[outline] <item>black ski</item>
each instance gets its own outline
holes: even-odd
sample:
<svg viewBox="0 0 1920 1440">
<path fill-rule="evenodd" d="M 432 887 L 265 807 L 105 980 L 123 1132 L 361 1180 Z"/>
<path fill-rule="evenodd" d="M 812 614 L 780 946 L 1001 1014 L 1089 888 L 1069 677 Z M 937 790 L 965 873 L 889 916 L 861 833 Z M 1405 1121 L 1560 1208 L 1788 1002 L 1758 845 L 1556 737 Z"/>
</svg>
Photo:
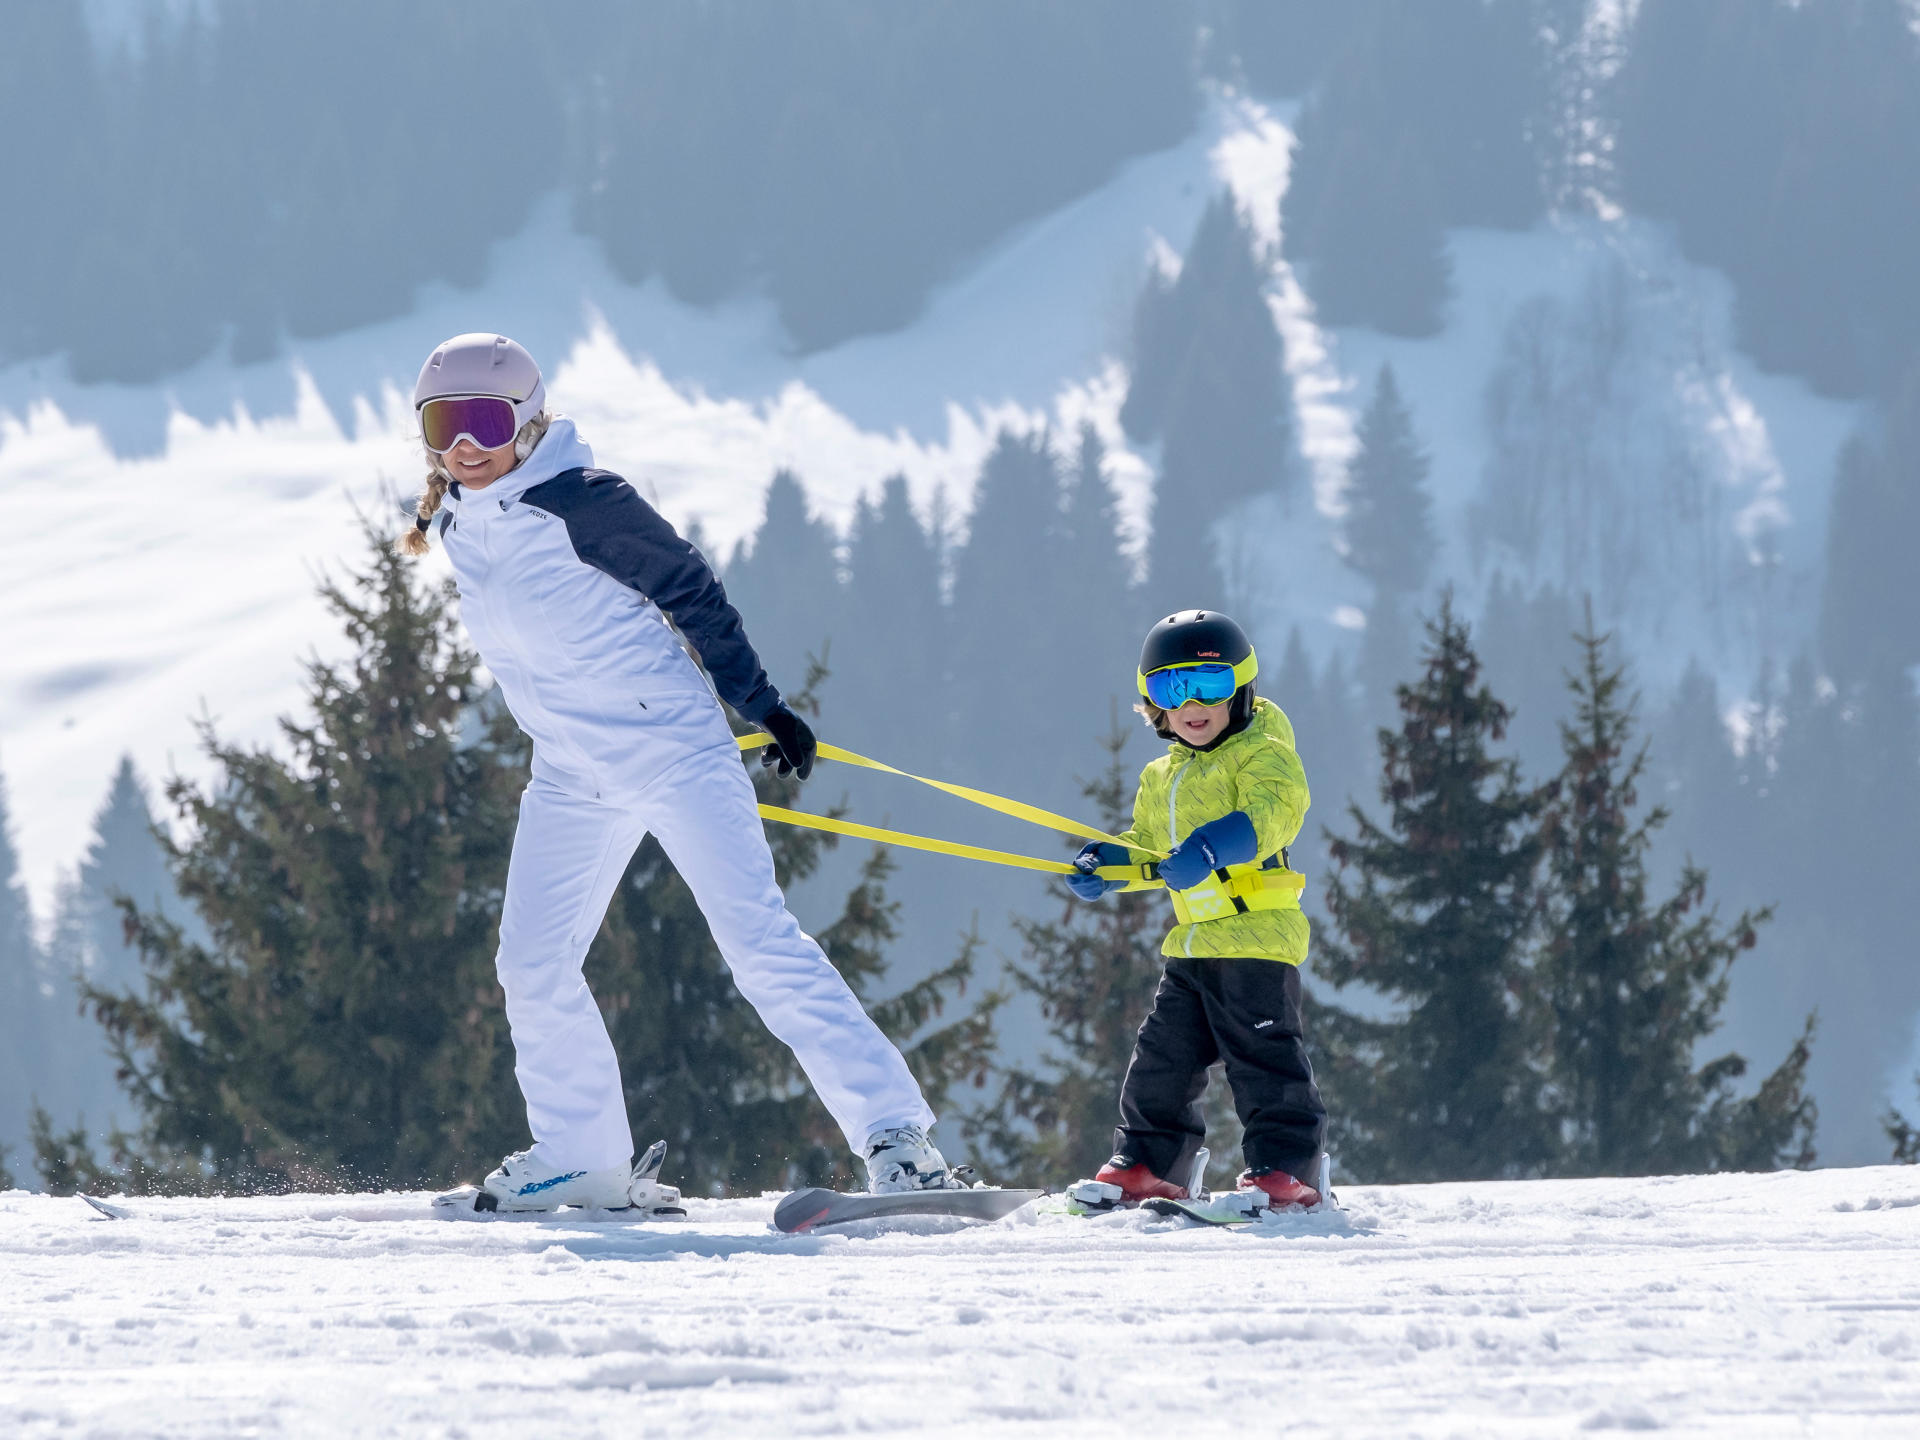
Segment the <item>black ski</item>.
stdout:
<svg viewBox="0 0 1920 1440">
<path fill-rule="evenodd" d="M 801 1233 L 856 1221 L 906 1216 L 944 1216 L 989 1221 L 1003 1218 L 1046 1192 L 1036 1189 L 1004 1189 L 988 1187 L 850 1194 L 815 1187 L 788 1194 L 775 1208 L 774 1225 L 784 1233 Z"/>
</svg>

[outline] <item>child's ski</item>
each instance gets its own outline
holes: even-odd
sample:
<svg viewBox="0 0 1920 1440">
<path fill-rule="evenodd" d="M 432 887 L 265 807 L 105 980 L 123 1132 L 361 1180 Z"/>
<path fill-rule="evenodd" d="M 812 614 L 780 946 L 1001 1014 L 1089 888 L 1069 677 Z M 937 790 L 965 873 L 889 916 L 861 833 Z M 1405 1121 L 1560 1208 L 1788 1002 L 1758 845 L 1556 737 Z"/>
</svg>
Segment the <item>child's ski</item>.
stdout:
<svg viewBox="0 0 1920 1440">
<path fill-rule="evenodd" d="M 1315 1188 L 1321 1196 L 1320 1203 L 1307 1210 L 1272 1211 L 1257 1192 L 1238 1190 L 1213 1194 L 1204 1190 L 1202 1183 L 1209 1152 L 1203 1148 L 1197 1156 L 1191 1173 L 1190 1188 L 1197 1199 L 1148 1198 L 1135 1204 L 1095 1193 L 1100 1190 L 1117 1194 L 1118 1187 L 1083 1182 L 1068 1189 L 1066 1205 L 1057 1213 L 1079 1216 L 1093 1216 L 1140 1208 L 1157 1215 L 1216 1226 L 1239 1226 L 1259 1222 L 1272 1215 L 1333 1213 L 1342 1209 L 1332 1189 L 1330 1156 L 1323 1151 L 1317 1163 Z"/>
<path fill-rule="evenodd" d="M 963 1188 L 850 1194 L 821 1188 L 809 1188 L 787 1195 L 776 1207 L 774 1218 L 775 1227 L 784 1233 L 801 1233 L 855 1221 L 917 1215 L 945 1216 L 981 1220 L 999 1220 L 1045 1193 L 1039 1189 Z"/>
</svg>

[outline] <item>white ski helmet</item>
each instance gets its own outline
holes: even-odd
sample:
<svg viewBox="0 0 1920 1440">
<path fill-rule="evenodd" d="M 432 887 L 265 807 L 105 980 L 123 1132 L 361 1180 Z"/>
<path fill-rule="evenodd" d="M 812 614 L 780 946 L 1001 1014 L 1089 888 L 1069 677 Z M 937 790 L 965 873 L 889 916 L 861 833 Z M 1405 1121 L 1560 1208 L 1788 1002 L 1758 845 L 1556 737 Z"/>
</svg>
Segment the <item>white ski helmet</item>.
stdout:
<svg viewBox="0 0 1920 1440">
<path fill-rule="evenodd" d="M 542 412 L 545 402 L 544 382 L 537 363 L 526 349 L 506 336 L 477 332 L 455 336 L 439 345 L 427 359 L 417 379 L 414 396 L 416 415 L 428 403 L 437 399 L 478 396 L 504 398 L 514 404 L 515 432 Z"/>
</svg>

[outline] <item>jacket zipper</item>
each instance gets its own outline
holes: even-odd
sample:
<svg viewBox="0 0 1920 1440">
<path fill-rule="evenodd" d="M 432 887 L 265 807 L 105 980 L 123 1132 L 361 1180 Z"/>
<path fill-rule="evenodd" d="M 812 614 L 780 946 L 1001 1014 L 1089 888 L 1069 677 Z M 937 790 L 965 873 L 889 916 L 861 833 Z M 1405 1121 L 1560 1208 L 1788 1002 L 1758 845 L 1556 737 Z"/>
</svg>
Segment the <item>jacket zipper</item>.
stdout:
<svg viewBox="0 0 1920 1440">
<path fill-rule="evenodd" d="M 1177 795 L 1187 767 L 1183 766 L 1175 773 L 1170 790 L 1168 806 L 1169 826 L 1169 850 L 1178 844 L 1177 824 L 1176 817 Z"/>
<path fill-rule="evenodd" d="M 1189 761 L 1187 765 L 1181 766 L 1175 774 L 1170 789 L 1168 806 L 1169 828 L 1169 850 L 1178 844 L 1177 820 L 1176 816 L 1178 792 L 1187 770 L 1195 762 Z M 1190 921 L 1187 926 L 1188 933 L 1184 942 L 1184 954 L 1191 959 L 1195 927 Z"/>
</svg>

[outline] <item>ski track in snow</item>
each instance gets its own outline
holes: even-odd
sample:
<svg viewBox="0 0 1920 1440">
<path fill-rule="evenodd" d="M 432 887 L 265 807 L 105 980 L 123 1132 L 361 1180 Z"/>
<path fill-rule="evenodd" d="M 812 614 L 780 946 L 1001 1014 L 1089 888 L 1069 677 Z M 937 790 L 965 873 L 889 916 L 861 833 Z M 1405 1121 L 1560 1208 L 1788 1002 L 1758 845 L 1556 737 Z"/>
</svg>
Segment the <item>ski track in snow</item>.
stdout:
<svg viewBox="0 0 1920 1440">
<path fill-rule="evenodd" d="M 1024 1211 L 999 1226 L 964 1228 L 936 1221 L 854 1234 L 788 1237 L 770 1231 L 771 1199 L 693 1202 L 689 1222 L 643 1226 L 558 1219 L 458 1223 L 429 1218 L 423 1194 L 126 1202 L 135 1219 L 96 1220 L 80 1200 L 0 1194 L 0 1418 L 10 1436 L 464 1435 L 781 1434 L 1079 1435 L 1111 1432 L 1357 1436 L 1561 1436 L 1637 1430 L 1708 1436 L 1912 1436 L 1920 1421 L 1920 1170 L 1888 1168 L 1765 1175 L 1366 1188 L 1343 1192 L 1346 1217 L 1295 1217 L 1258 1234 L 1199 1230 L 1134 1214 L 1088 1221 Z"/>
</svg>

